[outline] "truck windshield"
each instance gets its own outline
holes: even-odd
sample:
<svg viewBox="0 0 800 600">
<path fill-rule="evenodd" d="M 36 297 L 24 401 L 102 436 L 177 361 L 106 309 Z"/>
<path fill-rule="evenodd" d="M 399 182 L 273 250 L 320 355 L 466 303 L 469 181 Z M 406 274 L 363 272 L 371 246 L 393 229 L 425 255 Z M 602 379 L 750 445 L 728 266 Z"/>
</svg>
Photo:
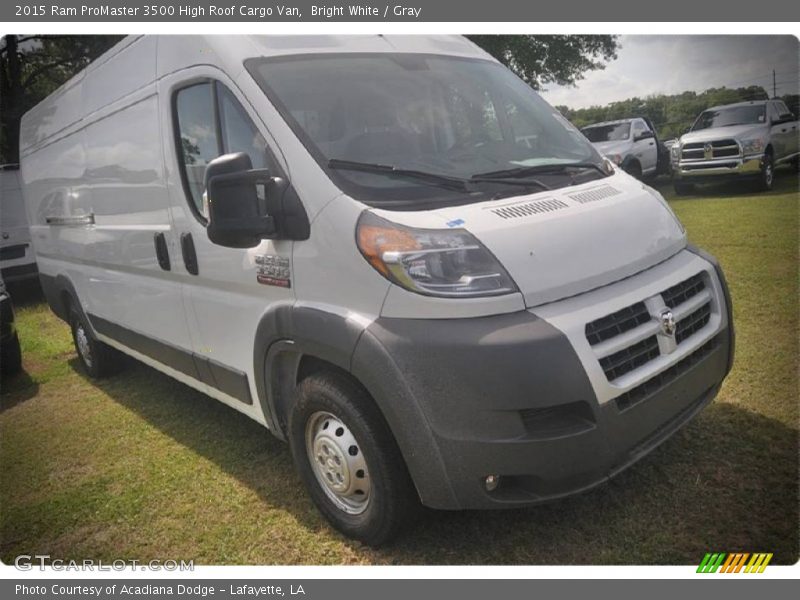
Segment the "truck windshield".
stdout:
<svg viewBox="0 0 800 600">
<path fill-rule="evenodd" d="M 702 113 L 698 118 L 692 128 L 692 131 L 737 125 L 752 124 L 762 124 L 766 122 L 766 109 L 765 105 L 748 105 L 741 106 L 708 110 Z"/>
<path fill-rule="evenodd" d="M 568 121 L 508 70 L 491 61 L 429 55 L 384 53 L 311 55 L 272 59 L 263 58 L 247 60 L 246 67 L 315 159 L 339 186 L 355 197 L 368 201 L 427 198 L 433 195 L 462 194 L 455 186 L 434 186 L 418 177 L 388 177 L 389 168 L 467 180 L 475 175 L 527 167 L 592 163 L 602 167 L 602 158 Z M 546 177 L 569 181 L 570 169 L 552 169 Z M 346 163 L 364 163 L 382 168 L 330 168 Z M 588 169 L 598 178 L 597 170 Z"/>
<path fill-rule="evenodd" d="M 621 141 L 629 139 L 631 125 L 628 123 L 615 123 L 617 124 L 599 125 L 586 127 L 582 131 L 584 135 L 588 138 L 590 142 L 595 143 L 613 141 Z"/>
</svg>

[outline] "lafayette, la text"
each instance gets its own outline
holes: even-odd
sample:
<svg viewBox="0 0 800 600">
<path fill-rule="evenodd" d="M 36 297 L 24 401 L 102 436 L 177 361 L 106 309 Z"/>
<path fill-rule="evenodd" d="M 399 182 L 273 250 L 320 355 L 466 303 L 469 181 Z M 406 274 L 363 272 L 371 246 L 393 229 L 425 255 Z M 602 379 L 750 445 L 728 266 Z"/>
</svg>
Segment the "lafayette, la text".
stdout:
<svg viewBox="0 0 800 600">
<path fill-rule="evenodd" d="M 280 18 L 301 19 L 304 15 L 299 7 L 284 5 L 261 6 L 241 5 L 149 5 L 143 6 L 105 5 L 69 7 L 53 5 L 15 5 L 16 15 L 30 17 L 141 17 L 145 18 L 160 17 L 175 17 L 190 18 L 219 17 Z M 341 4 L 322 4 L 310 6 L 305 16 L 315 19 L 330 19 L 347 17 L 385 19 L 405 18 L 420 19 L 422 7 L 401 5 Z"/>
</svg>

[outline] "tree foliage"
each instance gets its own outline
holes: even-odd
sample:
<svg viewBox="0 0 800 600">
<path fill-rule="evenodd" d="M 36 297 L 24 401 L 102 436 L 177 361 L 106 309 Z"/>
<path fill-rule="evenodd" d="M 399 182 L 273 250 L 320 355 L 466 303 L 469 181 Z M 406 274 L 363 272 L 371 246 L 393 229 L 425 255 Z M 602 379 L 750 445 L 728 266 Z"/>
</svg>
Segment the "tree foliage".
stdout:
<svg viewBox="0 0 800 600">
<path fill-rule="evenodd" d="M 616 53 L 619 48 L 618 37 L 613 35 L 475 35 L 468 38 L 508 67 L 535 89 L 541 89 L 546 83 L 555 83 L 561 85 L 574 85 L 588 71 L 603 69 L 605 63 L 616 58 Z"/>
<path fill-rule="evenodd" d="M 760 86 L 735 88 L 711 88 L 699 93 L 691 91 L 670 95 L 660 94 L 640 98 L 636 97 L 611 103 L 607 105 L 578 109 L 561 106 L 556 107 L 562 114 L 578 127 L 600 122 L 640 116 L 649 117 L 656 127 L 661 138 L 666 139 L 678 137 L 689 128 L 700 113 L 709 107 L 750 100 L 764 100 L 769 98 L 768 93 Z M 782 98 L 793 113 L 798 114 L 798 95 L 787 95 Z"/>
<path fill-rule="evenodd" d="M 19 126 L 22 115 L 121 39 L 123 36 L 29 35 L 6 35 L 0 42 L 0 163 L 18 162 Z"/>
</svg>

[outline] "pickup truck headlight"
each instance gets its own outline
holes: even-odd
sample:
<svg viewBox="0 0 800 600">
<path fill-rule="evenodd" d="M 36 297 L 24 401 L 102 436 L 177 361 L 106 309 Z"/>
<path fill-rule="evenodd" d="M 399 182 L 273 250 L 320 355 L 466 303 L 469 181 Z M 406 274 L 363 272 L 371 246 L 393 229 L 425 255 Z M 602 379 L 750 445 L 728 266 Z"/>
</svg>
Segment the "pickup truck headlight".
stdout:
<svg viewBox="0 0 800 600">
<path fill-rule="evenodd" d="M 670 155 L 672 160 L 677 162 L 680 158 L 680 145 L 678 144 L 674 144 L 670 149 Z"/>
<path fill-rule="evenodd" d="M 754 154 L 763 152 L 764 146 L 764 141 L 760 138 L 752 138 L 754 139 L 742 140 L 741 143 L 742 151 L 744 155 Z"/>
<path fill-rule="evenodd" d="M 507 294 L 518 291 L 516 285 L 496 258 L 470 233 L 462 229 L 418 229 L 395 224 L 366 210 L 359 219 L 356 236 L 358 248 L 367 261 L 381 274 L 394 283 L 419 294 L 442 297 L 475 297 Z"/>
</svg>

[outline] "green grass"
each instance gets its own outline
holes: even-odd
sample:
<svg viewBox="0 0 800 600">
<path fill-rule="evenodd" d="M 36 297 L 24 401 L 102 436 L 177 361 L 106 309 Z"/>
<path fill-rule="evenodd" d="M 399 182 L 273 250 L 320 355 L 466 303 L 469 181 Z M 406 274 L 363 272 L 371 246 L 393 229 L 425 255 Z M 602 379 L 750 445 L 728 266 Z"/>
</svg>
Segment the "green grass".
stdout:
<svg viewBox="0 0 800 600">
<path fill-rule="evenodd" d="M 541 507 L 507 512 L 428 513 L 422 524 L 389 548 L 374 551 L 333 532 L 318 514 L 295 476 L 287 448 L 246 417 L 144 366 L 135 365 L 113 379 L 99 383 L 88 381 L 78 369 L 68 330 L 42 303 L 31 302 L 17 309 L 26 373 L 3 383 L 0 422 L 0 558 L 8 564 L 16 555 L 44 553 L 63 559 L 193 559 L 199 564 L 697 564 L 707 550 L 775 552 L 773 563 L 795 563 L 798 554 L 798 179 L 784 172 L 774 193 L 745 196 L 734 188 L 705 193 L 705 197 L 669 198 L 694 242 L 715 254 L 725 268 L 733 296 L 737 334 L 737 361 L 717 400 L 679 433 L 637 465 L 594 492 Z"/>
</svg>

